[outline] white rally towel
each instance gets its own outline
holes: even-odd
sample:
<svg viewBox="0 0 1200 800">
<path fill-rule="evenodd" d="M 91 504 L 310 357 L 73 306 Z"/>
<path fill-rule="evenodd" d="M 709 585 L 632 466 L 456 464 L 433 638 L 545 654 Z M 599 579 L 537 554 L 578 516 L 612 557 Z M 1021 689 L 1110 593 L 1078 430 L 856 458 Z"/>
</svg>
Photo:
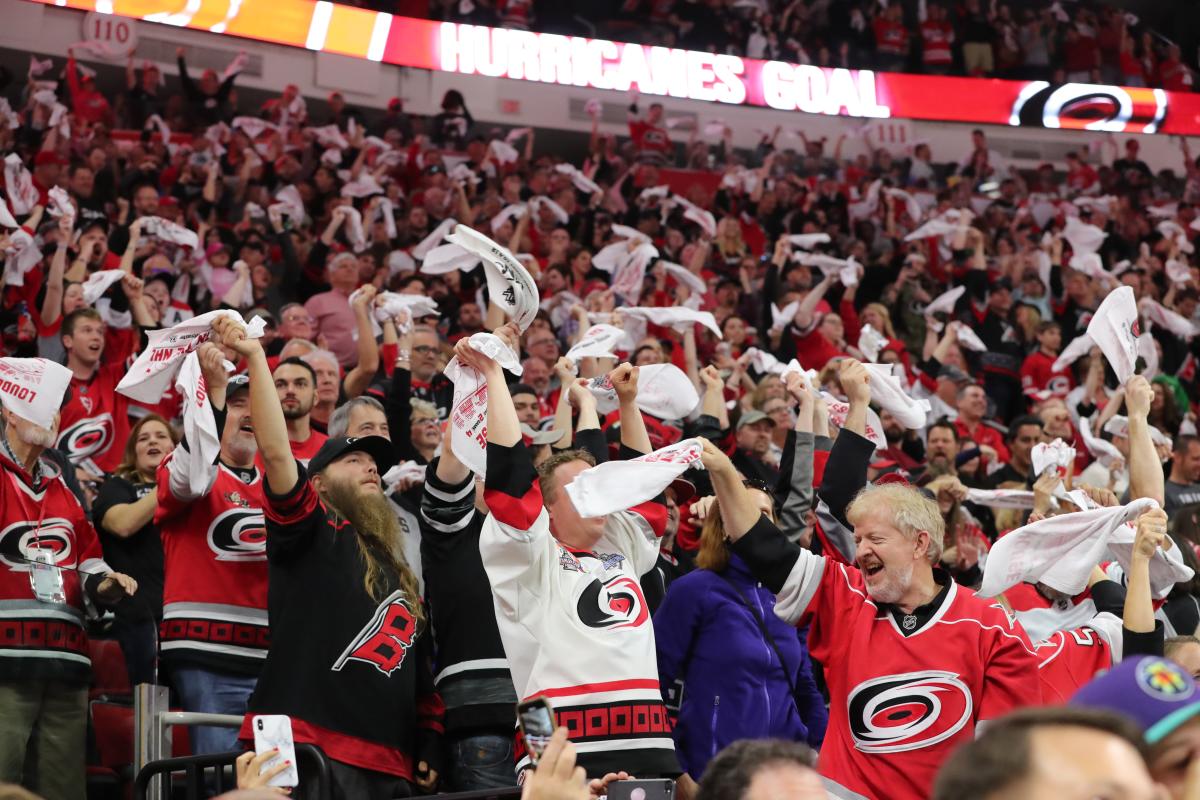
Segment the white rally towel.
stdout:
<svg viewBox="0 0 1200 800">
<path fill-rule="evenodd" d="M 1178 582 L 1192 580 L 1195 571 L 1184 563 L 1178 547 L 1168 538 L 1170 548 L 1164 551 L 1160 546 L 1155 552 L 1149 563 L 1150 586 L 1152 597 L 1157 600 L 1165 598 Z M 1117 529 L 1113 534 L 1109 542 L 1109 549 L 1118 561 L 1124 573 L 1128 575 L 1136 533 L 1136 523 L 1132 522 Z"/>
<path fill-rule="evenodd" d="M 1186 263 L 1173 259 L 1168 259 L 1165 266 L 1165 271 L 1168 277 L 1172 282 L 1185 284 L 1191 280 L 1191 269 Z"/>
<path fill-rule="evenodd" d="M 643 243 L 636 246 L 620 264 L 613 275 L 611 287 L 616 296 L 627 302 L 635 302 L 642 296 L 645 274 L 651 260 L 658 256 L 658 251 L 651 243 Z"/>
<path fill-rule="evenodd" d="M 343 150 L 347 149 L 351 146 L 336 125 L 331 124 L 326 126 L 307 128 L 306 132 L 311 133 L 322 146 L 328 148 L 335 148 Z"/>
<path fill-rule="evenodd" d="M 520 155 L 516 148 L 510 144 L 496 138 L 489 143 L 489 152 L 500 164 L 508 164 L 518 162 Z"/>
<path fill-rule="evenodd" d="M 72 372 L 64 366 L 44 358 L 18 358 L 0 357 L 0 403 L 18 416 L 44 429 L 50 429 L 54 423 L 54 418 L 61 405 L 63 396 L 72 379 Z"/>
<path fill-rule="evenodd" d="M 801 301 L 796 300 L 781 308 L 772 303 L 771 308 L 772 325 L 771 330 L 781 330 L 787 327 L 793 320 L 799 308 Z"/>
<path fill-rule="evenodd" d="M 40 201 L 40 194 L 34 185 L 31 174 L 25 167 L 19 155 L 14 152 L 5 158 L 4 163 L 5 186 L 9 204 L 14 214 L 19 215 L 28 215 Z"/>
<path fill-rule="evenodd" d="M 597 406 L 597 411 L 601 416 L 605 416 L 619 408 L 619 399 L 607 374 L 601 374 L 590 379 L 586 382 L 586 387 L 596 400 Z"/>
<path fill-rule="evenodd" d="M 846 259 L 840 259 L 822 254 L 817 254 L 798 251 L 793 256 L 794 261 L 809 266 L 815 266 L 825 274 L 836 274 L 840 283 L 847 288 L 857 286 L 862 267 L 853 257 Z"/>
<path fill-rule="evenodd" d="M 786 368 L 775 356 L 768 352 L 753 347 L 747 349 L 743 355 L 758 374 L 776 374 L 782 376 Z"/>
<path fill-rule="evenodd" d="M 954 234 L 958 229 L 962 213 L 955 209 L 951 209 L 936 217 L 932 218 L 904 237 L 906 242 L 910 242 L 927 238 L 948 236 Z"/>
<path fill-rule="evenodd" d="M 49 204 L 48 210 L 51 216 L 57 218 L 65 216 L 72 218 L 76 217 L 76 212 L 68 194 L 65 190 L 58 186 L 54 186 L 48 190 Z"/>
<path fill-rule="evenodd" d="M 1068 216 L 1062 235 L 1071 246 L 1073 254 L 1070 267 L 1078 269 L 1077 262 L 1081 258 L 1098 252 L 1108 234 L 1097 226 L 1083 222 L 1080 218 L 1073 216 Z"/>
<path fill-rule="evenodd" d="M 697 223 L 708 237 L 716 237 L 716 221 L 713 214 L 677 194 L 673 194 L 671 198 L 672 202 L 682 206 L 685 210 L 684 218 Z"/>
<path fill-rule="evenodd" d="M 666 327 L 671 327 L 682 332 L 690 325 L 699 324 L 703 325 L 719 337 L 723 338 L 714 316 L 711 312 L 679 307 L 628 307 L 620 309 L 625 317 L 637 317 L 654 324 Z"/>
<path fill-rule="evenodd" d="M 82 285 L 83 300 L 90 306 L 94 306 L 98 299 L 115 283 L 123 279 L 126 274 L 122 269 L 102 270 L 91 274 Z"/>
<path fill-rule="evenodd" d="M 868 324 L 864 324 L 861 329 L 857 347 L 869 361 L 876 362 L 880 354 L 888 342 L 888 338 Z"/>
<path fill-rule="evenodd" d="M 1034 474 L 1039 477 L 1052 469 L 1061 469 L 1063 474 L 1070 474 L 1076 455 L 1076 449 L 1065 442 L 1061 438 L 1057 438 L 1049 443 L 1041 442 L 1033 447 L 1031 453 L 1031 460 Z"/>
<path fill-rule="evenodd" d="M 451 432 L 450 447 L 459 460 L 480 476 L 486 474 L 486 446 L 487 384 L 482 374 L 452 358 L 443 372 L 454 385 L 452 406 L 450 416 Z M 482 332 L 471 335 L 470 346 L 491 358 L 514 375 L 520 376 L 523 371 L 517 356 L 501 339 L 493 334 Z"/>
<path fill-rule="evenodd" d="M 987 352 L 988 348 L 982 341 L 974 330 L 968 326 L 959 322 L 955 323 L 956 339 L 961 348 L 978 352 Z"/>
<path fill-rule="evenodd" d="M 1147 320 L 1155 325 L 1165 328 L 1175 336 L 1189 341 L 1196 336 L 1197 330 L 1194 323 L 1176 312 L 1166 308 L 1160 303 L 1149 297 L 1143 297 L 1138 303 L 1138 307 Z"/>
<path fill-rule="evenodd" d="M 952 315 L 958 301 L 966 291 L 965 285 L 960 285 L 945 292 L 932 300 L 925 308 L 923 312 L 928 324 L 934 330 L 940 332 L 943 327 L 942 323 L 934 321 L 933 315 L 940 312 Z"/>
<path fill-rule="evenodd" d="M 304 221 L 306 214 L 303 201 L 296 186 L 288 185 L 280 189 L 275 196 L 276 203 L 271 205 L 270 208 L 276 208 L 298 225 Z"/>
<path fill-rule="evenodd" d="M 4 262 L 3 283 L 10 286 L 24 286 L 24 275 L 33 269 L 42 259 L 42 253 L 32 235 L 25 228 L 17 228 L 10 234 L 8 246 L 4 250 L 7 257 Z"/>
<path fill-rule="evenodd" d="M 142 403 L 158 403 L 171 384 L 176 373 L 186 356 L 198 349 L 201 344 L 211 338 L 213 322 L 222 315 L 242 322 L 242 318 L 237 312 L 227 309 L 219 309 L 186 320 L 171 328 L 147 332 L 147 344 L 118 385 L 117 391 Z M 246 337 L 261 338 L 266 323 L 257 315 L 246 326 Z"/>
<path fill-rule="evenodd" d="M 578 342 L 570 348 L 565 357 L 576 365 L 584 357 L 614 358 L 618 357 L 613 351 L 624 335 L 624 330 L 611 325 L 601 323 L 592 326 L 586 331 Z"/>
<path fill-rule="evenodd" d="M 702 468 L 701 459 L 703 448 L 699 439 L 691 438 L 676 443 L 631 460 L 606 462 L 582 471 L 566 488 L 567 493 L 579 514 L 587 518 L 601 517 L 630 508 L 653 499 L 658 496 L 689 468 Z"/>
<path fill-rule="evenodd" d="M 344 215 L 344 226 L 347 239 L 353 252 L 360 253 L 367 247 L 361 212 L 356 208 L 350 205 L 338 206 Z"/>
<path fill-rule="evenodd" d="M 199 245 L 198 235 L 193 231 L 163 218 L 155 216 L 145 217 L 141 229 L 142 234 L 192 249 L 197 249 Z"/>
<path fill-rule="evenodd" d="M 1117 447 L 1111 443 L 1093 434 L 1091 418 L 1081 417 L 1078 425 L 1080 436 L 1085 447 L 1105 468 L 1112 469 L 1124 462 L 1124 458 Z"/>
<path fill-rule="evenodd" d="M 1013 489 L 1002 489 L 990 490 L 969 488 L 967 494 L 967 502 L 999 509 L 1032 509 L 1034 505 L 1034 492 L 1029 490 Z"/>
<path fill-rule="evenodd" d="M 978 594 L 984 597 L 993 597 L 1022 582 L 1041 583 L 1069 595 L 1079 594 L 1086 586 L 1090 572 L 1105 555 L 1111 535 L 1127 522 L 1158 505 L 1153 499 L 1142 498 L 1125 505 L 1063 514 L 1034 522 L 1011 532 L 997 541 L 991 548 Z"/>
<path fill-rule="evenodd" d="M 562 163 L 555 166 L 555 170 L 570 177 L 573 185 L 576 189 L 590 195 L 602 191 L 601 187 L 588 177 L 574 165 Z"/>
<path fill-rule="evenodd" d="M 427 236 L 411 249 L 411 256 L 417 260 L 424 260 L 430 251 L 437 247 L 458 223 L 454 218 L 448 218 L 441 223 Z"/>
<path fill-rule="evenodd" d="M 257 138 L 265 131 L 269 130 L 274 131 L 278 131 L 279 127 L 272 123 L 255 117 L 245 116 L 238 116 L 233 119 L 229 126 L 235 129 L 241 129 L 252 140 Z"/>
<path fill-rule="evenodd" d="M 903 373 L 903 367 L 898 364 L 869 364 L 864 364 L 869 376 L 871 399 L 883 409 L 889 411 L 906 429 L 917 430 L 925 428 L 928 413 L 932 410 L 930 402 L 925 399 L 914 399 L 907 394 L 896 371 Z"/>
<path fill-rule="evenodd" d="M 680 284 L 685 286 L 694 293 L 703 295 L 707 290 L 707 285 L 702 278 L 681 265 L 659 259 L 656 266 L 660 266 Z"/>
<path fill-rule="evenodd" d="M 1074 338 L 1062 351 L 1052 366 L 1052 370 L 1057 371 L 1062 370 L 1090 352 L 1095 343 L 1090 336 L 1085 333 Z"/>
<path fill-rule="evenodd" d="M 190 468 L 187 472 L 189 479 L 189 488 L 197 496 L 205 494 L 209 489 L 207 467 L 216 462 L 220 452 L 221 442 L 208 392 L 196 352 L 192 351 L 183 358 L 174 385 L 182 400 L 182 433 L 188 444 L 188 448 L 178 448 L 173 457 L 187 460 Z"/>
<path fill-rule="evenodd" d="M 538 312 L 540 300 L 537 286 L 526 269 L 508 250 L 477 231 L 460 224 L 447 238 L 451 242 L 480 257 L 486 274 L 490 300 L 500 306 L 517 324 L 521 331 L 527 329 Z"/>
<path fill-rule="evenodd" d="M 434 248 L 425 254 L 419 271 L 426 274 L 443 274 L 457 270 L 465 272 L 471 272 L 483 261 L 480 257 L 457 244 L 448 243 Z"/>
<path fill-rule="evenodd" d="M 1123 384 L 1134 374 L 1137 357 L 1137 338 L 1141 332 L 1138 326 L 1138 310 L 1132 287 L 1122 286 L 1107 295 L 1093 316 L 1087 328 L 1087 333 L 1100 349 L 1113 368 L 1119 383 Z"/>
<path fill-rule="evenodd" d="M 691 381 L 683 371 L 673 364 L 649 364 L 639 368 L 638 387 L 636 402 L 639 409 L 659 419 L 668 420 L 684 419 L 700 404 L 700 397 Z"/>
<path fill-rule="evenodd" d="M 526 204 L 522 203 L 515 203 L 507 206 L 495 215 L 490 221 L 489 226 L 494 234 L 502 227 L 509 219 L 516 220 L 522 218 L 528 213 L 528 208 Z"/>
<path fill-rule="evenodd" d="M 877 449 L 886 449 L 888 445 L 885 438 L 881 421 L 873 409 L 867 408 L 865 437 L 876 445 Z M 827 392 L 823 391 L 820 393 L 828 409 L 830 421 L 839 428 L 843 426 L 848 415 L 849 407 L 848 403 L 840 400 Z"/>
<path fill-rule="evenodd" d="M 809 234 L 794 234 L 787 237 L 788 241 L 794 246 L 804 250 L 808 250 L 817 245 L 831 242 L 830 236 L 826 233 L 811 233 Z"/>
<path fill-rule="evenodd" d="M 390 495 L 397 491 L 403 481 L 424 482 L 428 465 L 420 464 L 415 461 L 405 461 L 391 467 L 382 477 L 381 481 L 384 487 L 385 494 Z"/>
<path fill-rule="evenodd" d="M 1150 332 L 1143 332 L 1137 339 L 1138 354 L 1145 362 L 1141 373 L 1146 379 L 1151 380 L 1159 373 L 1160 361 L 1157 343 L 1153 336 Z"/>
</svg>

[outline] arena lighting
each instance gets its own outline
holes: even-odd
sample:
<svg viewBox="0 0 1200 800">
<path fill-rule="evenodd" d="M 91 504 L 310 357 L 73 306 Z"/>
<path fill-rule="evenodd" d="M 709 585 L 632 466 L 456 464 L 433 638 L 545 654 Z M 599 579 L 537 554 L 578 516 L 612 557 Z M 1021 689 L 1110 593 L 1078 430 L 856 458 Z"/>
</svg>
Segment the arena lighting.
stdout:
<svg viewBox="0 0 1200 800">
<path fill-rule="evenodd" d="M 402 17 L 316 0 L 28 0 L 48 5 L 112 14 L 163 24 L 420 69 L 618 92 L 635 88 L 644 95 L 769 108 L 784 111 L 866 118 L 895 118 L 1142 134 L 1200 135 L 1200 94 L 1127 87 L 917 75 L 828 68 L 661 47 Z"/>
</svg>

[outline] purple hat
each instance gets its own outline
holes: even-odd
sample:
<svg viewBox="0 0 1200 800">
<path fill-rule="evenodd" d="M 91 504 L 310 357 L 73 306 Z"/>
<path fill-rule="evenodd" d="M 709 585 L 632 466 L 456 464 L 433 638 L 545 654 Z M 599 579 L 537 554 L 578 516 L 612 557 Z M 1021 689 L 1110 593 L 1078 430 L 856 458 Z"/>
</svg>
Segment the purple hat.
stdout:
<svg viewBox="0 0 1200 800">
<path fill-rule="evenodd" d="M 1165 658 L 1150 656 L 1142 656 L 1126 660 L 1084 685 L 1070 700 L 1071 705 L 1116 711 L 1130 718 L 1143 729 L 1145 739 L 1148 744 L 1155 744 L 1200 713 L 1200 692 L 1193 677 L 1175 663 Z"/>
</svg>

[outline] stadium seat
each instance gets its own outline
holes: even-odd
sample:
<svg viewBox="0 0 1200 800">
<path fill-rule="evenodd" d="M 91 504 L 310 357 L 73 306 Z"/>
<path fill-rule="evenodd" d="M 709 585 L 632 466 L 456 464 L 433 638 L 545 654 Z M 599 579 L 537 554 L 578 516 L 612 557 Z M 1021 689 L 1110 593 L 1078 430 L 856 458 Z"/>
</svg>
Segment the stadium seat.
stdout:
<svg viewBox="0 0 1200 800">
<path fill-rule="evenodd" d="M 132 697 L 132 688 L 129 678 L 123 653 L 118 642 L 112 639 L 89 638 L 88 643 L 89 653 L 92 663 L 93 679 L 89 694 L 89 699 L 128 699 Z"/>
</svg>

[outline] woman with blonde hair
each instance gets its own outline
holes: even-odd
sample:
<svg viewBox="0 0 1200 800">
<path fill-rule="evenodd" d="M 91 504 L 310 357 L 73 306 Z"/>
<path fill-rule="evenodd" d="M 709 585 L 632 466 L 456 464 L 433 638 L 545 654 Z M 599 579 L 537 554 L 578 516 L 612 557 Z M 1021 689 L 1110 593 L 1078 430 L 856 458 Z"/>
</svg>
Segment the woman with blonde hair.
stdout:
<svg viewBox="0 0 1200 800">
<path fill-rule="evenodd" d="M 898 354 L 900 361 L 908 372 L 911 366 L 909 353 L 904 343 L 897 337 L 888 307 L 882 303 L 873 302 L 866 305 L 860 313 L 859 318 L 863 326 L 869 325 L 887 339 L 886 343 L 879 349 L 881 354 L 886 351 L 893 351 Z"/>
<path fill-rule="evenodd" d="M 777 738 L 820 745 L 828 715 L 813 678 L 804 633 L 784 623 L 774 613 L 775 596 L 752 577 L 747 567 L 728 547 L 720 511 L 714 499 L 706 512 L 694 571 L 673 581 L 654 619 L 660 678 L 670 708 L 677 706 L 678 720 L 673 732 L 679 763 L 688 774 L 699 775 L 720 749 L 739 739 Z M 774 521 L 776 510 L 767 487 L 749 481 L 746 485 L 764 513 Z"/>
<path fill-rule="evenodd" d="M 158 527 L 153 521 L 157 506 L 157 469 L 178 443 L 179 436 L 162 416 L 148 413 L 132 427 L 121 462 L 101 488 L 93 506 L 93 517 L 106 561 L 116 570 L 132 576 L 138 583 L 138 594 L 117 606 L 114 633 L 124 653 L 131 683 L 153 683 L 155 678 L 156 628 L 162 617 L 164 574 L 163 550 Z"/>
</svg>

